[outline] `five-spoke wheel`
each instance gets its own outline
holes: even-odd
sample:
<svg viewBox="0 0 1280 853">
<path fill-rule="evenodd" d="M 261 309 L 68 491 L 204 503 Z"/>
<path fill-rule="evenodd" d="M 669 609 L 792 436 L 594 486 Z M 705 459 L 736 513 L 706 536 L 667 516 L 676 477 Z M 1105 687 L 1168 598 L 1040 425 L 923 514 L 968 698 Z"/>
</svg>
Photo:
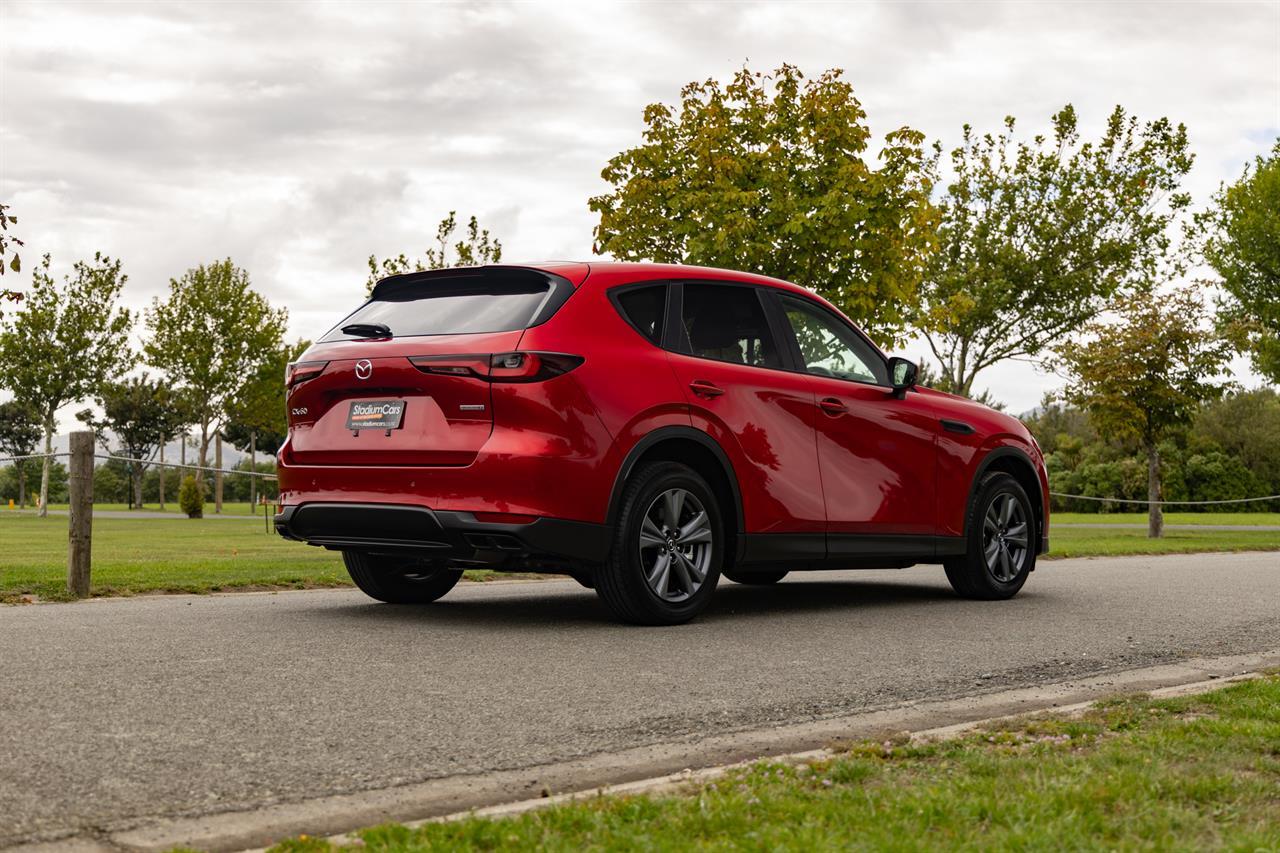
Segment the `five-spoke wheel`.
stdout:
<svg viewBox="0 0 1280 853">
<path fill-rule="evenodd" d="M 706 606 L 718 581 L 723 551 L 724 528 L 719 503 L 707 482 L 693 468 L 674 462 L 652 462 L 639 469 L 627 482 L 608 560 L 595 573 L 595 587 L 599 596 L 620 619 L 641 624 L 676 624 L 691 619 Z"/>
<path fill-rule="evenodd" d="M 1002 599 L 1012 597 L 1022 586 L 1035 563 L 1036 522 L 1030 499 L 1015 478 L 1006 473 L 996 472 L 984 478 L 971 502 L 965 524 L 967 535 L 965 555 L 946 559 L 944 566 L 949 581 L 957 593 L 967 598 L 984 599 Z"/>
<path fill-rule="evenodd" d="M 984 559 L 987 567 L 997 580 L 1004 583 L 1012 582 L 1020 573 L 1029 549 L 1027 514 L 1016 496 L 1008 491 L 996 495 L 989 505 L 983 521 Z"/>
</svg>

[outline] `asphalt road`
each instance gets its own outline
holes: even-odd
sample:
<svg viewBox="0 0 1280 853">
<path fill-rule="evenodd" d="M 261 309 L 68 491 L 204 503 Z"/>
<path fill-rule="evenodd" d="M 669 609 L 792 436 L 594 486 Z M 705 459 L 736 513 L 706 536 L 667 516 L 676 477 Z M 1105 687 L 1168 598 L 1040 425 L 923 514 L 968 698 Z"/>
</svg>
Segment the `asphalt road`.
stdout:
<svg viewBox="0 0 1280 853">
<path fill-rule="evenodd" d="M 1280 649 L 1280 556 L 1274 553 L 1063 560 L 1042 563 L 1019 598 L 996 604 L 954 599 L 939 568 L 798 575 L 771 589 L 724 583 L 710 612 L 691 625 L 666 629 L 629 628 L 611 623 L 593 594 L 570 581 L 461 585 L 436 606 L 403 608 L 379 605 L 350 590 L 207 596 L 160 596 L 0 608 L 0 845 L 70 831 L 85 833 L 145 816 L 202 814 L 568 760 L 645 744 L 687 742 L 706 736 L 886 707 L 920 698 L 957 696 L 1181 659 Z"/>
</svg>

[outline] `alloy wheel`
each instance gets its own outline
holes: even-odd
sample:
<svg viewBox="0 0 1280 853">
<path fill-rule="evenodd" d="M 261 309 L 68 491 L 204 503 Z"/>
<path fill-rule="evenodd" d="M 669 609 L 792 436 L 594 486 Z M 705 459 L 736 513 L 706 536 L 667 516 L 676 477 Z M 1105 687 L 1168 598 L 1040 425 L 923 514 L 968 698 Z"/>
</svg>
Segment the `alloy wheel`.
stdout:
<svg viewBox="0 0 1280 853">
<path fill-rule="evenodd" d="M 648 586 L 659 598 L 669 602 L 681 602 L 694 595 L 705 581 L 712 561 L 713 535 L 710 517 L 697 497 L 685 488 L 671 488 L 657 495 L 644 513 L 639 544 L 640 563 Z"/>
<path fill-rule="evenodd" d="M 1028 553 L 1029 526 L 1026 514 L 1020 501 L 1012 494 L 1006 492 L 997 495 L 990 504 L 984 517 L 983 540 L 984 560 L 989 571 L 996 580 L 1005 583 L 1013 581 L 1025 565 Z"/>
</svg>

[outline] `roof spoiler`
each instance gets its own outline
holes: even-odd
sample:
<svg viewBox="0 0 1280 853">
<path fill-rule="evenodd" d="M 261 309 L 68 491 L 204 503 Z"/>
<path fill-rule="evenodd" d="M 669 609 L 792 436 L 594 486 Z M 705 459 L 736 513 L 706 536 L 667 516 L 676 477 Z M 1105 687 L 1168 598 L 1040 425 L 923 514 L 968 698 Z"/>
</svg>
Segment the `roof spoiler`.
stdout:
<svg viewBox="0 0 1280 853">
<path fill-rule="evenodd" d="M 536 282 L 554 284 L 562 282 L 572 286 L 568 279 L 547 270 L 529 266 L 501 265 L 485 265 L 483 266 L 458 267 L 411 272 L 387 276 L 378 280 L 370 295 L 370 300 L 384 299 L 389 301 L 406 296 L 407 292 L 435 282 L 462 283 L 466 281 L 498 280 Z"/>
</svg>

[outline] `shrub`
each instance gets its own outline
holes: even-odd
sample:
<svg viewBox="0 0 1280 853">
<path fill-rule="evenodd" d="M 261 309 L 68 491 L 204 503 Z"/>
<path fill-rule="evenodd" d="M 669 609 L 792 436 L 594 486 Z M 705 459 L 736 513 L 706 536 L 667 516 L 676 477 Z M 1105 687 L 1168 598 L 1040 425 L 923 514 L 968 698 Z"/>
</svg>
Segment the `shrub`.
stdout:
<svg viewBox="0 0 1280 853">
<path fill-rule="evenodd" d="M 179 492 L 179 505 L 181 510 L 187 514 L 189 518 L 202 518 L 203 514 L 204 497 L 200 486 L 193 475 L 187 475 L 182 481 Z"/>
</svg>

